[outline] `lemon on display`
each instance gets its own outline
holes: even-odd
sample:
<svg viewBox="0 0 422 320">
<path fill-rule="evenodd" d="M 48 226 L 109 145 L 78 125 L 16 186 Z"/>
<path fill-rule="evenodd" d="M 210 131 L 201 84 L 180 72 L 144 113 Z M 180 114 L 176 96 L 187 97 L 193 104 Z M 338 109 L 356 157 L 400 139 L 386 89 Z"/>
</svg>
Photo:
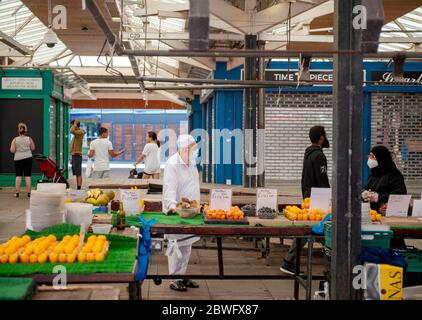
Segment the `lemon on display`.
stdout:
<svg viewBox="0 0 422 320">
<path fill-rule="evenodd" d="M 45 250 L 41 245 L 37 245 L 34 249 L 33 253 L 38 256 L 39 255 Z"/>
<path fill-rule="evenodd" d="M 81 252 L 80 254 L 79 252 L 77 259 L 78 257 L 78 262 L 81 262 L 82 263 L 86 261 L 86 253 Z"/>
<path fill-rule="evenodd" d="M 74 246 L 70 244 L 69 244 L 65 246 L 64 252 L 67 254 L 71 254 L 73 252 L 74 248 Z"/>
<path fill-rule="evenodd" d="M 48 239 L 50 243 L 56 242 L 57 240 L 57 239 L 54 235 L 50 235 L 46 238 Z"/>
<path fill-rule="evenodd" d="M 98 253 L 102 251 L 102 246 L 100 245 L 95 245 L 92 250 L 93 253 Z"/>
<path fill-rule="evenodd" d="M 92 244 L 86 244 L 83 249 L 83 252 L 87 253 L 92 252 L 93 246 Z"/>
<path fill-rule="evenodd" d="M 102 253 L 96 253 L 95 257 L 95 261 L 100 262 L 104 261 L 104 254 Z"/>
<path fill-rule="evenodd" d="M 76 253 L 72 253 L 67 256 L 67 261 L 68 263 L 72 263 L 76 261 L 77 255 L 76 257 Z"/>
<path fill-rule="evenodd" d="M 9 255 L 14 253 L 18 250 L 17 249 L 16 245 L 12 244 L 11 244 L 5 249 L 5 253 Z"/>
<path fill-rule="evenodd" d="M 32 246 L 28 246 L 25 250 L 25 252 L 24 250 L 25 254 L 29 255 L 28 256 L 32 254 L 33 252 L 33 247 Z"/>
<path fill-rule="evenodd" d="M 104 241 L 104 243 L 107 239 L 105 235 L 99 235 L 97 240 L 100 241 Z"/>
<path fill-rule="evenodd" d="M 24 235 L 22 238 L 25 242 L 26 245 L 28 243 L 31 242 L 31 239 L 28 235 Z"/>
<path fill-rule="evenodd" d="M 88 238 L 88 242 L 92 241 L 96 241 L 97 240 L 97 236 L 96 235 L 92 235 Z"/>
<path fill-rule="evenodd" d="M 49 256 L 49 261 L 52 263 L 57 263 L 58 259 L 58 254 L 53 252 L 53 254 L 52 252 Z"/>
<path fill-rule="evenodd" d="M 9 263 L 13 264 L 17 263 L 18 259 L 18 254 L 14 253 L 10 255 L 9 258 Z"/>
<path fill-rule="evenodd" d="M 38 263 L 44 263 L 46 262 L 48 257 L 47 256 L 44 252 L 42 255 L 41 253 L 38 257 Z"/>
<path fill-rule="evenodd" d="M 8 254 L 4 254 L 0 256 L 0 263 L 4 264 L 8 262 L 9 256 Z"/>
<path fill-rule="evenodd" d="M 4 254 L 5 252 L 5 246 L 4 245 L 0 245 L 0 254 Z"/>
<path fill-rule="evenodd" d="M 38 256 L 35 254 L 31 254 L 29 258 L 30 263 L 37 263 L 38 261 Z"/>
<path fill-rule="evenodd" d="M 26 243 L 25 244 L 25 240 L 22 239 L 18 239 L 16 242 L 16 246 L 19 248 L 24 246 Z"/>
<path fill-rule="evenodd" d="M 65 263 L 67 262 L 67 258 L 66 254 L 62 253 L 60 254 L 59 255 L 59 262 L 61 263 Z"/>
<path fill-rule="evenodd" d="M 20 262 L 25 264 L 29 262 L 29 256 L 25 253 L 24 253 L 20 255 Z"/>
<path fill-rule="evenodd" d="M 87 262 L 91 262 L 95 260 L 95 255 L 92 253 L 88 253 L 86 256 L 86 258 Z"/>
<path fill-rule="evenodd" d="M 65 242 L 67 242 L 71 240 L 72 238 L 73 237 L 69 235 L 65 235 L 67 236 L 64 236 L 62 241 Z"/>
<path fill-rule="evenodd" d="M 64 247 L 61 245 L 57 245 L 59 246 L 55 247 L 53 251 L 54 251 L 54 253 L 58 254 L 62 254 L 64 251 Z"/>
</svg>

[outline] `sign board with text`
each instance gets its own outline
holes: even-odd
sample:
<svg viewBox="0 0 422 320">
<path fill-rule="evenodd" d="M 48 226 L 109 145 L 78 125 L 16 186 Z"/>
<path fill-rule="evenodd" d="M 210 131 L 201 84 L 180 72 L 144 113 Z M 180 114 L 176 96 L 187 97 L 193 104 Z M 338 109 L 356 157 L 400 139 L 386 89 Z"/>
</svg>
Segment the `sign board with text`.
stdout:
<svg viewBox="0 0 422 320">
<path fill-rule="evenodd" d="M 43 88 L 43 79 L 39 77 L 3 77 L 2 80 L 2 89 L 5 90 L 42 90 Z"/>
<path fill-rule="evenodd" d="M 422 200 L 414 200 L 413 204 L 412 217 L 422 217 Z"/>
<path fill-rule="evenodd" d="M 387 206 L 386 216 L 388 216 L 407 217 L 411 198 L 411 195 L 390 195 L 389 198 Z"/>
<path fill-rule="evenodd" d="M 231 209 L 232 203 L 232 190 L 230 189 L 211 189 L 210 194 L 210 209 L 214 210 L 215 209 L 221 209 L 227 211 Z"/>
<path fill-rule="evenodd" d="M 278 212 L 278 206 L 277 189 L 272 189 L 258 188 L 257 191 L 257 200 L 256 211 L 257 211 L 263 207 L 267 207 L 272 209 Z"/>
<path fill-rule="evenodd" d="M 328 212 L 331 208 L 332 192 L 331 188 L 311 188 L 311 193 L 310 210 L 323 210 L 324 212 Z"/>
</svg>

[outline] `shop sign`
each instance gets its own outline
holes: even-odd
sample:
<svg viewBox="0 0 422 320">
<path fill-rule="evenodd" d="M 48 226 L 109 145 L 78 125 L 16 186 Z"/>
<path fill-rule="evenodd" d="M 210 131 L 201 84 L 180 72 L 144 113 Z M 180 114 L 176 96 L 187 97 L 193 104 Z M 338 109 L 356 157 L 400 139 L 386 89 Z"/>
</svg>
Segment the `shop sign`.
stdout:
<svg viewBox="0 0 422 320">
<path fill-rule="evenodd" d="M 282 81 L 297 82 L 299 77 L 299 72 L 294 70 L 266 70 L 265 77 L 267 81 Z M 310 70 L 310 80 L 318 82 L 333 82 L 333 74 L 332 70 Z"/>
<path fill-rule="evenodd" d="M 41 90 L 43 89 L 42 78 L 26 77 L 3 77 L 2 80 L 2 89 L 5 90 Z"/>
<path fill-rule="evenodd" d="M 373 73 L 372 71 L 372 81 L 376 81 L 381 83 L 383 84 L 387 84 L 393 82 L 394 82 L 393 73 L 391 72 L 374 71 Z M 422 72 L 418 71 L 414 71 L 410 72 L 404 72 L 404 82 L 408 82 L 410 84 L 422 84 Z"/>
</svg>

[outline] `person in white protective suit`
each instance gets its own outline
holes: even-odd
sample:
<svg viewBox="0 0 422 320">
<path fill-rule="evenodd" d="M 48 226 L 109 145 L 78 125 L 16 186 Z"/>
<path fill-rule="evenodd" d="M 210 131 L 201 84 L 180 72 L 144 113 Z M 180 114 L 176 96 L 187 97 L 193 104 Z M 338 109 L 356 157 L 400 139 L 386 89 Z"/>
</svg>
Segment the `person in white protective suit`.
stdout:
<svg viewBox="0 0 422 320">
<path fill-rule="evenodd" d="M 178 137 L 177 144 L 178 152 L 169 158 L 165 164 L 163 182 L 163 212 L 170 214 L 175 213 L 178 202 L 184 197 L 192 201 L 195 200 L 200 204 L 200 193 L 199 176 L 195 161 L 197 157 L 198 153 L 197 145 L 195 139 L 190 135 L 185 134 Z M 184 235 L 169 234 L 164 236 L 168 241 L 168 248 L 166 252 L 168 259 L 169 275 L 185 275 L 190 257 L 193 243 L 200 239 L 191 235 Z M 185 291 L 189 288 L 197 288 L 200 286 L 191 280 L 187 279 L 183 280 L 177 280 L 170 284 L 170 288 L 176 291 Z"/>
</svg>

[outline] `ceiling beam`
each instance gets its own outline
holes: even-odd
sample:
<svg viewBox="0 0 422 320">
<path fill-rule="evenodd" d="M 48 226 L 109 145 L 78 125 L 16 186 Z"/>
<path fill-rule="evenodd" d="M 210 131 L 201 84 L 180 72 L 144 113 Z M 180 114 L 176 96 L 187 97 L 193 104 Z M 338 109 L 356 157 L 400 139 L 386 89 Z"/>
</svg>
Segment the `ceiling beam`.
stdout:
<svg viewBox="0 0 422 320">
<path fill-rule="evenodd" d="M 9 47 L 14 49 L 22 54 L 26 56 L 31 56 L 33 55 L 33 51 L 32 51 L 27 47 L 18 42 L 8 35 L 3 32 L 0 31 L 0 41 Z"/>
<path fill-rule="evenodd" d="M 244 34 L 243 32 L 236 28 L 235 28 L 229 24 L 217 17 L 212 14 L 210 14 L 210 27 L 213 28 L 219 29 L 223 31 L 228 32 L 239 34 Z"/>
<path fill-rule="evenodd" d="M 199 63 L 200 67 L 204 68 L 208 70 L 214 70 L 215 66 L 213 59 L 209 58 L 187 58 L 190 60 L 194 60 Z M 183 42 L 176 40 L 169 40 L 163 41 L 162 39 L 162 42 L 171 48 L 175 50 L 188 50 L 188 46 L 183 43 Z M 191 64 L 193 64 L 190 62 L 185 62 Z M 179 59 L 178 59 L 178 60 L 182 61 Z"/>
<path fill-rule="evenodd" d="M 33 14 L 31 14 L 25 21 L 20 24 L 12 34 L 9 35 L 13 38 L 21 31 L 35 18 L 35 15 Z"/>
<path fill-rule="evenodd" d="M 302 22 L 310 22 L 314 19 L 326 15 L 334 13 L 334 0 L 323 0 L 325 1 L 317 0 L 319 4 L 312 6 L 305 10 L 301 12 L 297 12 L 295 8 L 295 14 L 293 14 L 293 10 L 294 4 L 292 7 L 292 13 L 291 24 L 292 26 Z M 280 20 L 277 24 L 269 26 L 263 28 L 258 32 L 263 32 L 271 28 L 274 29 L 285 27 L 284 23 L 287 19 L 288 10 L 282 15 L 283 19 L 277 18 Z"/>
<path fill-rule="evenodd" d="M 415 37 L 410 33 L 406 31 L 408 31 L 405 26 L 396 19 L 395 21 L 394 19 L 394 23 L 399 27 L 401 31 L 407 35 L 408 37 L 413 39 Z"/>
<path fill-rule="evenodd" d="M 210 14 L 211 14 L 217 17 L 225 23 L 229 25 L 233 28 L 236 29 L 242 33 L 248 33 L 250 30 L 250 16 L 242 10 L 235 7 L 231 5 L 227 2 L 223 0 L 211 0 L 210 3 Z"/>
</svg>

